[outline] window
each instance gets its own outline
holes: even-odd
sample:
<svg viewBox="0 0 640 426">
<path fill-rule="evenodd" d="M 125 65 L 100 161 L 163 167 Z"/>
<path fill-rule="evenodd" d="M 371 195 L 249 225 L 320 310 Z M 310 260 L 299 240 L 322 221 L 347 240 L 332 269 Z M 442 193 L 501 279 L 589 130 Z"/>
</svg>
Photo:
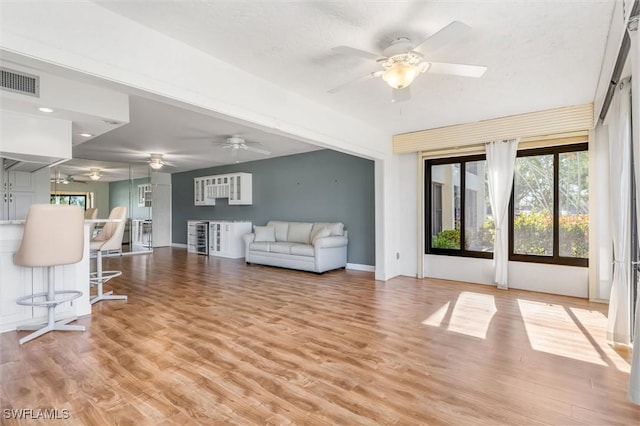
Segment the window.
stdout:
<svg viewBox="0 0 640 426">
<path fill-rule="evenodd" d="M 50 204 L 76 205 L 80 206 L 85 211 L 87 207 L 87 198 L 85 194 L 77 195 L 68 195 L 52 194 L 50 197 Z"/>
<path fill-rule="evenodd" d="M 586 144 L 520 151 L 516 160 L 510 224 L 511 233 L 510 240 L 511 245 L 510 260 L 527 261 L 583 266 L 588 266 L 588 153 Z"/>
<path fill-rule="evenodd" d="M 587 143 L 566 146 L 520 151 L 516 160 L 509 224 L 510 260 L 586 266 L 588 261 L 588 158 Z M 431 192 L 424 198 L 430 201 L 427 218 L 430 223 L 426 249 L 428 253 L 491 258 L 495 231 L 489 199 L 485 156 L 471 156 L 458 158 L 426 160 L 425 167 L 427 181 L 425 187 Z"/>
<path fill-rule="evenodd" d="M 442 184 L 438 183 L 432 183 L 432 204 L 433 208 L 432 213 L 432 230 L 434 236 L 442 231 Z"/>
<path fill-rule="evenodd" d="M 536 155 L 517 158 L 515 164 L 513 198 L 513 253 L 525 255 L 553 256 L 553 155 Z"/>
<path fill-rule="evenodd" d="M 494 232 L 494 225 L 489 198 L 485 160 L 465 162 L 465 249 L 474 252 L 492 252 L 493 248 Z"/>
<path fill-rule="evenodd" d="M 460 233 L 459 229 L 461 204 L 460 179 L 460 163 L 450 164 L 434 165 L 431 170 L 431 186 L 433 189 L 432 199 L 431 230 L 431 247 L 435 249 L 448 249 L 460 250 Z"/>
<path fill-rule="evenodd" d="M 433 160 L 428 162 L 427 172 L 430 182 L 429 187 L 431 192 L 427 197 L 430 201 L 430 224 L 428 236 L 428 252 L 435 253 L 467 256 L 490 257 L 493 244 L 493 224 L 490 211 L 486 181 L 486 161 L 478 157 L 469 157 L 465 159 Z"/>
</svg>

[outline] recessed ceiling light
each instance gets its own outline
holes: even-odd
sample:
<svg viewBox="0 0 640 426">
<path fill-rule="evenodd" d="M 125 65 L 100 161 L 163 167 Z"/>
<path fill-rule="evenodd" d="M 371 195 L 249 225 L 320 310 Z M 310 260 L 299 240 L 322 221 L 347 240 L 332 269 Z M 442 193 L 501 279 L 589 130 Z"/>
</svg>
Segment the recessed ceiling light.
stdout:
<svg viewBox="0 0 640 426">
<path fill-rule="evenodd" d="M 84 137 L 90 137 L 94 136 L 93 134 L 89 133 L 80 133 L 77 135 Z"/>
<path fill-rule="evenodd" d="M 54 110 L 50 108 L 46 107 L 38 107 L 39 111 L 47 113 L 51 113 L 55 111 Z"/>
</svg>

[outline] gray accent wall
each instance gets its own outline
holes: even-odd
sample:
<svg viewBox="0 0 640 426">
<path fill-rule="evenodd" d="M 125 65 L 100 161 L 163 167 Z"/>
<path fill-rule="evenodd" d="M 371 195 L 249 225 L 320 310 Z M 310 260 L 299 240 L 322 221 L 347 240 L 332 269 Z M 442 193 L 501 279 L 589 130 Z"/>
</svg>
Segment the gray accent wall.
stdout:
<svg viewBox="0 0 640 426">
<path fill-rule="evenodd" d="M 373 161 L 329 150 L 321 150 L 307 153 L 172 174 L 172 242 L 186 245 L 187 239 L 187 220 L 249 220 L 255 225 L 265 225 L 268 220 L 279 220 L 309 222 L 323 221 L 332 222 L 342 221 L 349 233 L 348 262 L 356 264 L 375 265 L 375 222 L 374 209 L 375 197 Z M 216 199 L 216 206 L 194 206 L 194 177 L 224 174 L 234 172 L 252 173 L 253 187 L 253 206 L 229 206 L 226 199 Z"/>
<path fill-rule="evenodd" d="M 128 206 L 128 217 L 131 219 L 146 219 L 151 218 L 151 207 L 139 207 L 137 203 L 138 197 L 138 185 L 150 183 L 150 178 L 139 178 L 132 181 L 128 180 L 117 181 L 109 183 L 109 209 L 112 209 L 117 206 Z"/>
</svg>

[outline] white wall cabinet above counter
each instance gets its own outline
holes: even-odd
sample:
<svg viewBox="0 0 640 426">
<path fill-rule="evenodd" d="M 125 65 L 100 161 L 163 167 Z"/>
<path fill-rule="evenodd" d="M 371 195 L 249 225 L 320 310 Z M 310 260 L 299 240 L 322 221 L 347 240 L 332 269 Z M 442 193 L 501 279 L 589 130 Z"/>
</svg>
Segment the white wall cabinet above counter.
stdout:
<svg viewBox="0 0 640 426">
<path fill-rule="evenodd" d="M 243 172 L 222 175 L 206 176 L 194 178 L 194 205 L 199 206 L 214 206 L 216 198 L 228 198 L 228 205 L 252 205 L 252 173 L 241 173 Z"/>
<path fill-rule="evenodd" d="M 13 170 L 10 166 L 6 168 L 7 164 L 16 164 L 0 158 L 0 220 L 20 220 L 24 219 L 30 206 L 35 203 L 48 203 L 50 186 L 49 181 L 49 168 L 45 167 L 33 173 Z"/>
</svg>

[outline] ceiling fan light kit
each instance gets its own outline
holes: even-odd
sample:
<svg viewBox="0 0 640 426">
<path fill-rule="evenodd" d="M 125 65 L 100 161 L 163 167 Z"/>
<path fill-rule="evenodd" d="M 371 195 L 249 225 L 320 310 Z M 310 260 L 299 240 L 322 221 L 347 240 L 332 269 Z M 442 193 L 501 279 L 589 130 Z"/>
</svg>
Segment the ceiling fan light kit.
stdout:
<svg viewBox="0 0 640 426">
<path fill-rule="evenodd" d="M 100 172 L 100 169 L 91 169 L 89 176 L 91 180 L 95 181 L 99 180 L 102 176 Z"/>
<path fill-rule="evenodd" d="M 163 154 L 152 154 L 154 153 L 150 154 L 149 166 L 154 170 L 158 170 L 163 167 L 165 163 L 163 160 Z"/>
<path fill-rule="evenodd" d="M 331 49 L 337 53 L 352 55 L 376 61 L 383 69 L 371 73 L 367 77 L 380 77 L 394 90 L 392 101 L 397 102 L 405 101 L 410 99 L 408 88 L 420 73 L 430 72 L 436 74 L 445 74 L 459 76 L 480 78 L 484 73 L 487 67 L 474 65 L 439 63 L 423 61 L 424 55 L 415 49 L 422 47 L 429 50 L 435 50 L 447 44 L 462 38 L 471 31 L 470 27 L 458 21 L 454 21 L 449 24 L 422 42 L 415 44 L 407 37 L 401 37 L 394 39 L 381 55 L 345 46 L 338 46 Z M 329 93 L 336 93 L 348 85 L 344 84 L 330 90 Z M 362 81 L 362 77 L 353 82 Z M 395 93 L 399 90 L 405 90 L 401 93 Z"/>
</svg>

